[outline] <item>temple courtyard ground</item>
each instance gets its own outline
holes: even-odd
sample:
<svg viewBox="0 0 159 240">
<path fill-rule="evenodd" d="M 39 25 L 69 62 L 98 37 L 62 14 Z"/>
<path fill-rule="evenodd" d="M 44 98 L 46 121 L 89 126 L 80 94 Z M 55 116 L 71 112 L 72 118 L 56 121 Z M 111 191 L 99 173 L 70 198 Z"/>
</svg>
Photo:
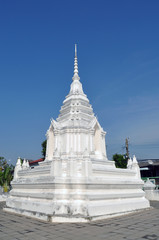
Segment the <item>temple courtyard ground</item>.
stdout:
<svg viewBox="0 0 159 240">
<path fill-rule="evenodd" d="M 123 239 L 134 240 L 141 240 L 145 239 L 152 240 L 159 240 L 159 202 L 151 202 L 152 209 L 140 212 L 105 220 L 88 223 L 77 223 L 73 224 L 63 223 L 48 223 L 37 220 L 27 217 L 6 213 L 1 209 L 5 206 L 5 202 L 0 202 L 0 240 L 104 240 L 119 240 Z"/>
</svg>

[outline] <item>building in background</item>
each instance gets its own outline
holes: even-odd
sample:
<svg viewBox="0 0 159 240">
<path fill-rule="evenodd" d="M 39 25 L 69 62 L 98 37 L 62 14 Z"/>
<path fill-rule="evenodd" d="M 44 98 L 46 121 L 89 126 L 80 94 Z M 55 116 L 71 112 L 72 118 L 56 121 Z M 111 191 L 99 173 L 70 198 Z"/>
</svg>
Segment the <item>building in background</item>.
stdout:
<svg viewBox="0 0 159 240">
<path fill-rule="evenodd" d="M 138 162 L 140 169 L 142 179 L 145 180 L 148 178 L 153 179 L 155 179 L 155 184 L 158 185 L 159 185 L 159 159 L 141 159 L 139 160 L 138 161 Z"/>
</svg>

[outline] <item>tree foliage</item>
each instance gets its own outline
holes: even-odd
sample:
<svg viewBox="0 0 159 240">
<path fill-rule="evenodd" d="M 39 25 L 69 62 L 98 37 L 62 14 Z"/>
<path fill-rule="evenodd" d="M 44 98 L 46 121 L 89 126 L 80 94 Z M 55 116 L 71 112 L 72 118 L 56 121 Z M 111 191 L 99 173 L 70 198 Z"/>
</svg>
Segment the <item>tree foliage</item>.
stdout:
<svg viewBox="0 0 159 240">
<path fill-rule="evenodd" d="M 14 167 L 13 165 L 9 165 L 7 162 L 7 161 L 4 157 L 0 157 L 0 187 L 1 185 L 4 189 L 4 191 L 7 191 L 10 185 L 10 183 L 13 177 Z"/>
<path fill-rule="evenodd" d="M 46 140 L 44 141 L 43 141 L 41 145 L 42 147 L 42 151 L 41 152 L 43 157 L 45 158 L 46 154 L 46 148 L 47 140 Z"/>
<path fill-rule="evenodd" d="M 113 159 L 115 163 L 115 166 L 118 168 L 127 168 L 127 163 L 128 159 L 126 155 L 117 154 L 117 153 L 113 155 Z"/>
<path fill-rule="evenodd" d="M 6 166 L 8 165 L 6 159 L 4 157 L 0 157 L 0 170 L 1 170 Z"/>
</svg>

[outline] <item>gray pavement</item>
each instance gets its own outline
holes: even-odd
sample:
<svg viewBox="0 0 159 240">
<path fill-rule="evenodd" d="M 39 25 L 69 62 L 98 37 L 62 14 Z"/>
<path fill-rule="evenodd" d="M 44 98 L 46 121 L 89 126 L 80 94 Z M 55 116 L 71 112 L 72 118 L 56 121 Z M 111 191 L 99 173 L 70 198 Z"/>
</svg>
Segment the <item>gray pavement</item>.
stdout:
<svg viewBox="0 0 159 240">
<path fill-rule="evenodd" d="M 2 209 L 5 204 L 4 202 L 0 202 L 0 240 L 65 240 L 119 240 L 123 239 L 132 240 L 159 240 L 159 202 L 151 202 L 151 205 L 155 208 L 127 215 L 105 220 L 88 223 L 48 223 L 37 220 L 27 217 L 6 213 Z"/>
</svg>

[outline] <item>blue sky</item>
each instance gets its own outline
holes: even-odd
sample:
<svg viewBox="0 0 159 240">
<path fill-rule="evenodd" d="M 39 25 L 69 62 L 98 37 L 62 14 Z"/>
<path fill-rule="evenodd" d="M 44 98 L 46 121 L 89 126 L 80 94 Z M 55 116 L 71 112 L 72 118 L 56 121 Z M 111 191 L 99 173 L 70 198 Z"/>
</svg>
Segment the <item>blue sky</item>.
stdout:
<svg viewBox="0 0 159 240">
<path fill-rule="evenodd" d="M 123 148 L 126 136 L 130 141 L 130 155 L 136 154 L 137 158 L 159 158 L 159 28 L 159 1 L 136 0 L 96 1 L 90 0 L 72 1 L 33 0 L 15 1 L 8 0 L 0 2 L 0 124 L 0 156 L 4 156 L 14 164 L 18 156 L 30 159 L 36 159 L 41 157 L 41 144 L 45 137 L 45 133 L 49 126 L 51 117 L 56 119 L 63 101 L 69 90 L 73 74 L 74 43 L 78 44 L 79 73 L 84 90 L 90 101 L 101 125 L 107 133 L 106 138 L 108 156 L 110 160 L 115 152 L 124 153 Z"/>
</svg>

